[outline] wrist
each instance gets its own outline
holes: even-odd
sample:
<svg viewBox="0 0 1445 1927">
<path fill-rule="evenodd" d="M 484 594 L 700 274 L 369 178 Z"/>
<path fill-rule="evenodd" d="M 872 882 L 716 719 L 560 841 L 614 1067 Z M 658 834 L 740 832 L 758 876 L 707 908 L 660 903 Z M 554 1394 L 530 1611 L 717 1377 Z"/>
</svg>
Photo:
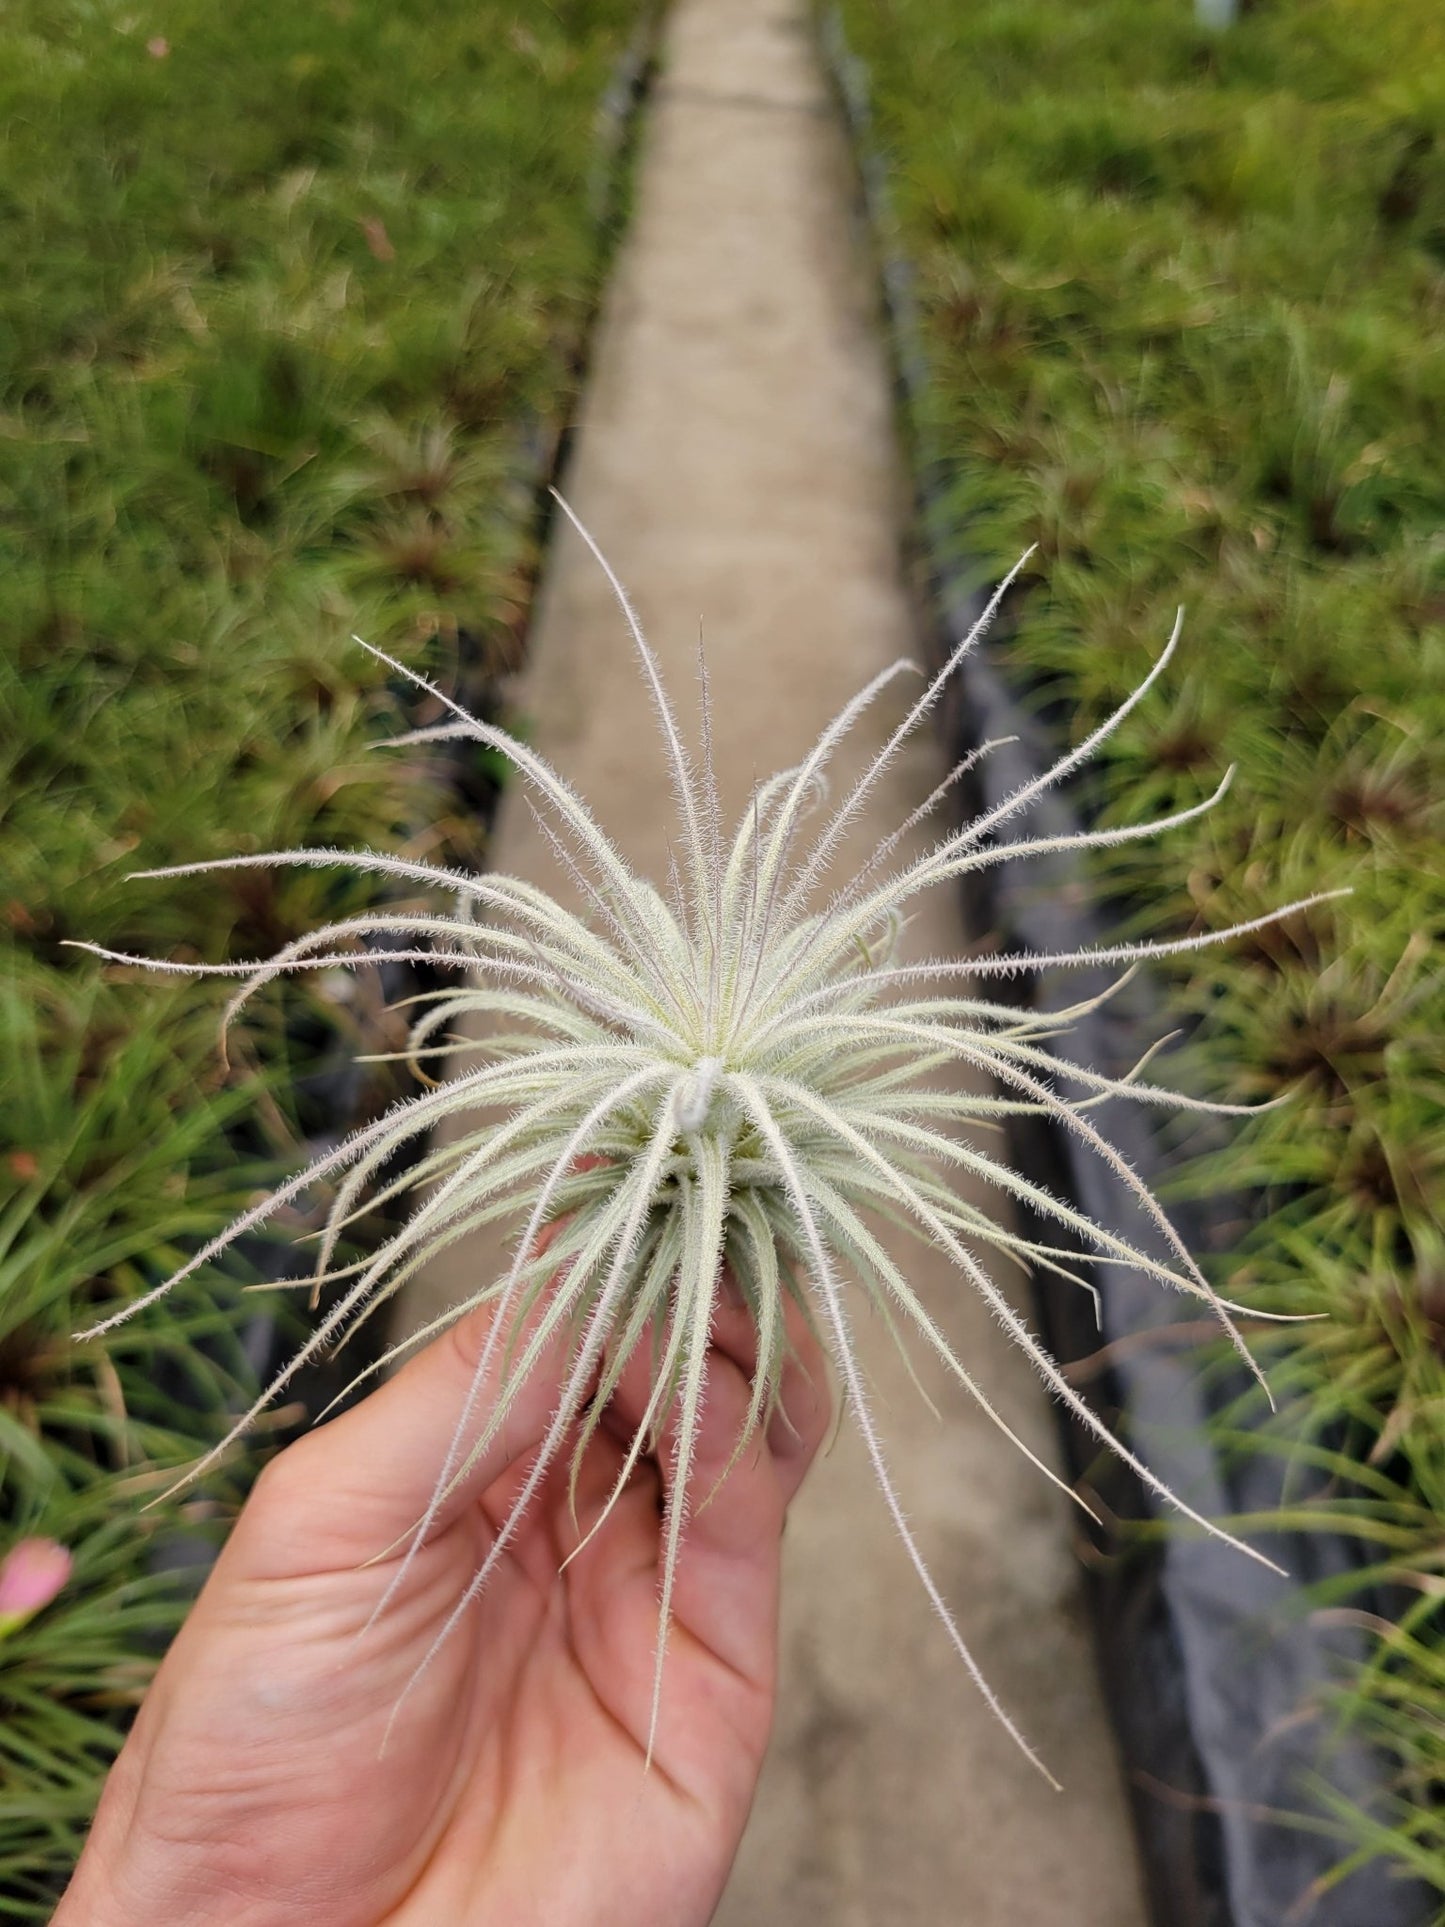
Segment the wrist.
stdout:
<svg viewBox="0 0 1445 1927">
<path fill-rule="evenodd" d="M 50 1927 L 155 1927 L 162 1922 L 168 1927 L 239 1927 L 251 1917 L 220 1870 L 207 1867 L 191 1847 L 156 1839 L 137 1823 L 134 1809 L 119 1813 L 107 1787 L 95 1824 Z"/>
<path fill-rule="evenodd" d="M 111 1769 L 88 1837 L 50 1927 L 140 1927 L 142 1917 L 135 1909 L 136 1886 L 126 1862 L 126 1837 L 135 1830 L 137 1798 L 131 1738 Z M 152 1922 L 161 1917 L 153 1908 L 149 1916 Z"/>
<path fill-rule="evenodd" d="M 141 1918 L 128 1903 L 126 1896 L 131 1884 L 120 1870 L 110 1864 L 105 1853 L 92 1842 L 85 1849 L 51 1923 L 51 1927 L 141 1927 Z M 153 1911 L 150 1916 L 153 1922 L 158 1917 Z"/>
<path fill-rule="evenodd" d="M 87 1846 L 50 1927 L 184 1927 L 279 1927 L 296 1916 L 257 1909 L 220 1868 L 212 1868 L 159 1846 L 112 1855 L 97 1847 Z"/>
</svg>

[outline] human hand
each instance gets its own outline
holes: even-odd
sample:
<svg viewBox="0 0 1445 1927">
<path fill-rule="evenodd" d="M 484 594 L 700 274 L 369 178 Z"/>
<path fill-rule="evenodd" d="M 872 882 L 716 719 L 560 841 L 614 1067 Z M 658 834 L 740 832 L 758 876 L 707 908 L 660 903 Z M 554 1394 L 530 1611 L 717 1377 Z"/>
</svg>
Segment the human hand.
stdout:
<svg viewBox="0 0 1445 1927">
<path fill-rule="evenodd" d="M 670 1445 L 639 1465 L 603 1528 L 573 1563 L 561 1567 L 609 1496 L 649 1391 L 645 1356 L 631 1361 L 583 1459 L 573 1520 L 565 1452 L 540 1489 L 485 1590 L 413 1685 L 417 1669 L 505 1520 L 554 1412 L 565 1360 L 559 1347 L 536 1367 L 496 1442 L 448 1501 L 384 1614 L 358 1639 L 404 1554 L 404 1543 L 375 1564 L 363 1563 L 408 1533 L 425 1510 L 489 1329 L 487 1311 L 467 1316 L 355 1409 L 287 1448 L 264 1471 L 193 1611 L 164 1661 L 108 1782 L 89 1842 L 53 1927 L 368 1926 L 687 1927 L 711 1918 L 741 1836 L 768 1738 L 774 1697 L 780 1542 L 785 1513 L 827 1426 L 823 1362 L 798 1319 L 779 1414 L 688 1521 L 679 1557 L 660 1711 L 650 1769 L 644 1773 L 657 1635 L 661 1509 Z M 711 1493 L 731 1459 L 748 1404 L 753 1355 L 748 1314 L 720 1292 L 690 1492 Z"/>
</svg>

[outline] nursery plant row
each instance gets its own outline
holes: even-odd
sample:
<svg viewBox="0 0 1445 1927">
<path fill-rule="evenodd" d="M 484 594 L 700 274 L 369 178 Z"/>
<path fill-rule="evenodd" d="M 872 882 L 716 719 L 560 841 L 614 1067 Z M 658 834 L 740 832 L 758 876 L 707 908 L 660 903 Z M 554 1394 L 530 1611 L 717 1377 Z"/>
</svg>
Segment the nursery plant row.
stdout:
<svg viewBox="0 0 1445 1927">
<path fill-rule="evenodd" d="M 1252 1525 L 1346 1540 L 1351 1556 L 1304 1600 L 1319 1623 L 1357 1617 L 1361 1660 L 1334 1681 L 1332 1719 L 1384 1759 L 1383 1793 L 1330 1807 L 1335 1880 L 1376 1855 L 1445 1899 L 1445 1242 L 1441 839 L 1445 720 L 1445 22 L 1421 0 L 1388 9 L 1336 0 L 1264 0 L 1222 35 L 1206 32 L 1183 0 L 986 0 L 967 9 L 845 0 L 838 13 L 867 77 L 919 357 L 907 424 L 945 564 L 959 581 L 992 582 L 1034 545 L 992 656 L 1046 738 L 1077 742 L 1138 679 L 1185 609 L 1184 644 L 1164 683 L 1108 742 L 1099 772 L 1072 800 L 1091 822 L 1123 825 L 1201 800 L 1233 764 L 1232 789 L 1197 826 L 1095 856 L 1089 894 L 1139 937 L 1205 932 L 1321 889 L 1353 890 L 1275 930 L 1161 966 L 1160 1003 L 1190 1019 L 1172 1074 L 1210 1097 L 1289 1100 L 1217 1141 L 1180 1133 L 1170 1147 L 1171 1192 L 1183 1210 L 1228 1198 L 1234 1219 L 1211 1263 L 1217 1285 L 1263 1310 L 1313 1314 L 1314 1323 L 1251 1330 L 1280 1412 L 1215 1387 L 1211 1425 L 1220 1461 L 1277 1460 L 1284 1505 Z"/>
<path fill-rule="evenodd" d="M 538 488 L 574 391 L 616 201 L 619 75 L 650 10 L 641 0 L 563 0 L 538 10 L 481 0 L 223 8 L 182 0 L 130 5 L 19 0 L 0 25 L 0 569 L 4 578 L 0 1040 L 6 1087 L 0 1154 L 0 1553 L 25 1536 L 58 1540 L 74 1559 L 68 1582 L 47 1611 L 0 1634 L 0 1918 L 48 1919 L 125 1723 L 181 1610 L 212 1519 L 229 1515 L 253 1462 L 142 1513 L 254 1383 L 274 1336 L 274 1314 L 248 1316 L 243 1276 L 211 1277 L 100 1343 L 77 1348 L 69 1334 L 164 1275 L 295 1159 L 298 1142 L 368 1113 L 388 1092 L 380 1070 L 340 1084 L 328 1064 L 388 1035 L 371 972 L 319 974 L 254 1005 L 226 1063 L 216 1045 L 226 987 L 98 965 L 73 940 L 179 961 L 255 958 L 376 896 L 324 868 L 130 880 L 131 871 L 292 846 L 377 846 L 430 858 L 476 858 L 489 765 L 372 748 L 400 713 L 385 669 L 351 640 L 359 634 L 472 698 L 515 659 L 535 566 Z"/>
</svg>

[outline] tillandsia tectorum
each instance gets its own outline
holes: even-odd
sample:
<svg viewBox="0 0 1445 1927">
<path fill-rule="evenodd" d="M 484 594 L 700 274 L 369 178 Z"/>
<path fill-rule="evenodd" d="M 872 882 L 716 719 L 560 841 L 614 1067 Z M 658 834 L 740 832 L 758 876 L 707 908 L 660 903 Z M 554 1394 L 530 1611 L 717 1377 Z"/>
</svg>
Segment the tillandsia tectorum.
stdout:
<svg viewBox="0 0 1445 1927">
<path fill-rule="evenodd" d="M 858 867 L 824 893 L 819 886 L 880 776 L 988 625 L 1005 587 L 854 781 L 827 803 L 824 777 L 843 739 L 908 662 L 885 668 L 830 723 L 802 763 L 758 785 L 729 841 L 721 824 L 702 659 L 700 754 L 689 755 L 655 660 L 622 589 L 598 553 L 624 613 L 665 748 L 678 812 L 676 862 L 665 892 L 632 873 L 582 800 L 538 754 L 383 656 L 451 717 L 398 742 L 469 738 L 505 756 L 520 778 L 585 908 L 577 915 L 517 878 L 460 873 L 386 855 L 309 849 L 184 866 L 184 873 L 256 864 L 341 865 L 435 892 L 445 908 L 383 908 L 324 927 L 255 965 L 155 965 L 243 976 L 225 1021 L 279 973 L 379 962 L 369 942 L 456 974 L 456 985 L 421 999 L 406 1054 L 426 1086 L 289 1179 L 158 1286 L 93 1328 L 93 1336 L 132 1316 L 323 1179 L 336 1182 L 313 1279 L 341 1293 L 303 1348 L 232 1431 L 232 1439 L 311 1355 L 344 1341 L 438 1251 L 495 1219 L 518 1224 L 512 1262 L 418 1338 L 487 1303 L 495 1310 L 465 1408 L 406 1559 L 423 1543 L 443 1500 L 493 1440 L 549 1341 L 570 1332 L 569 1364 L 551 1426 L 509 1516 L 437 1641 L 455 1627 L 502 1557 L 534 1492 L 571 1445 L 577 1462 L 630 1355 L 651 1347 L 652 1391 L 616 1489 L 668 1430 L 676 1454 L 663 1529 L 654 1726 L 715 1302 L 726 1270 L 755 1321 L 758 1357 L 744 1442 L 772 1415 L 786 1353 L 785 1298 L 797 1298 L 824 1339 L 900 1536 L 965 1666 L 1021 1748 L 1031 1751 L 981 1676 L 922 1557 L 897 1499 L 850 1336 L 846 1278 L 892 1320 L 899 1314 L 996 1425 L 1014 1437 L 876 1234 L 877 1216 L 899 1220 L 947 1254 L 1062 1402 L 1154 1491 L 1205 1531 L 1229 1536 L 1169 1491 L 1082 1401 L 982 1265 L 983 1246 L 1083 1284 L 1089 1262 L 1122 1263 L 1205 1301 L 1247 1358 L 1228 1304 L 1212 1290 L 1156 1202 L 1089 1116 L 1104 1097 L 1211 1111 L 1238 1110 L 1065 1062 L 1047 1043 L 1072 1013 L 1036 1014 L 987 998 L 989 983 L 1028 967 L 1096 967 L 1197 948 L 1293 914 L 1298 902 L 1231 930 L 1152 945 L 1120 943 L 1071 954 L 896 962 L 892 944 L 912 898 L 1003 860 L 1151 836 L 1200 816 L 1215 798 L 1138 827 L 1003 841 L 1004 827 L 1084 761 L 1143 699 L 1170 661 L 1179 626 L 1147 677 L 1077 748 L 987 812 L 902 855 L 958 778 L 958 769 Z M 1151 1256 L 952 1132 L 954 1124 L 1042 1111 L 1089 1146 L 1142 1210 L 1165 1256 Z M 955 1194 L 948 1173 L 977 1173 L 1059 1227 L 1059 1244 L 1022 1237 Z M 337 1263 L 340 1240 L 361 1211 L 408 1192 L 411 1216 L 367 1259 Z M 929 1076 L 949 1062 L 969 1066 L 994 1095 L 935 1090 Z M 445 1119 L 449 1134 L 396 1177 L 386 1167 Z M 436 1083 L 425 1066 L 461 1051 L 472 1054 Z M 459 1044 L 451 1026 L 481 1016 L 486 1034 Z M 405 1560 L 376 1609 L 380 1612 L 405 1577 Z"/>
</svg>

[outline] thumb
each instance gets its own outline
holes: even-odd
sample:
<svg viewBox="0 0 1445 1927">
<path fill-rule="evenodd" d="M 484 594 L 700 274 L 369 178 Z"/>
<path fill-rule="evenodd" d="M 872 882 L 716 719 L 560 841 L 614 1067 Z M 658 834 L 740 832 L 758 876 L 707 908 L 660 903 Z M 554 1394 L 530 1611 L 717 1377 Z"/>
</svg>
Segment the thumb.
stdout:
<svg viewBox="0 0 1445 1927">
<path fill-rule="evenodd" d="M 231 1539 L 232 1563 L 243 1562 L 249 1577 L 273 1577 L 356 1566 L 408 1535 L 425 1514 L 446 1466 L 460 1467 L 489 1424 L 506 1349 L 504 1332 L 491 1344 L 485 1382 L 480 1380 L 496 1313 L 490 1305 L 464 1315 L 361 1403 L 288 1447 L 267 1468 Z M 506 1419 L 460 1484 L 439 1507 L 434 1529 L 440 1530 L 513 1465 L 539 1445 L 555 1411 L 569 1347 L 565 1330 L 547 1345 L 517 1392 Z"/>
</svg>

